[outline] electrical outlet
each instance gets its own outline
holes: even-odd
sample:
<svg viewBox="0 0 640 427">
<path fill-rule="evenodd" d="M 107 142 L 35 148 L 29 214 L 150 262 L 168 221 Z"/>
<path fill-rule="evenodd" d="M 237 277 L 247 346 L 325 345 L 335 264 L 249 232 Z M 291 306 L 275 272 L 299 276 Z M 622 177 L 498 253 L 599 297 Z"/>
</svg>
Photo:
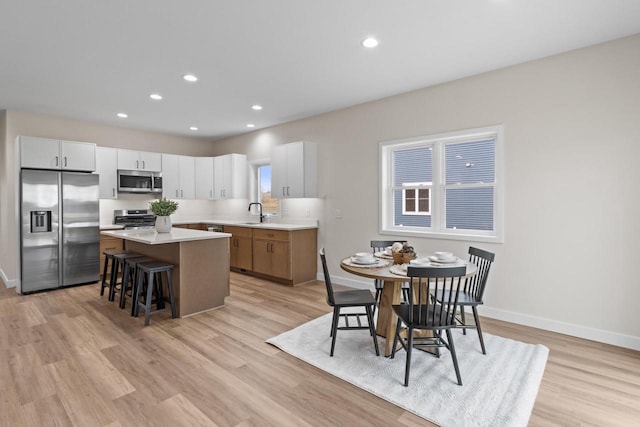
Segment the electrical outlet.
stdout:
<svg viewBox="0 0 640 427">
<path fill-rule="evenodd" d="M 342 217 L 342 210 L 340 209 L 336 209 L 335 212 L 335 218 L 337 219 L 341 219 Z"/>
<path fill-rule="evenodd" d="M 307 208 L 306 211 L 306 217 L 310 217 L 310 209 Z"/>
</svg>

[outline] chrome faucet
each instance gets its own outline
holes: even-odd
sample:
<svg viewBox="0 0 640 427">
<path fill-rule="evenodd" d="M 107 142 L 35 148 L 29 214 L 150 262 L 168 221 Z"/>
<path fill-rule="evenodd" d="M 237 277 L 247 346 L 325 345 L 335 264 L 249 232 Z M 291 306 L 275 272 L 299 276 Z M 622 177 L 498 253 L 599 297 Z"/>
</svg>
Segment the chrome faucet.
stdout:
<svg viewBox="0 0 640 427">
<path fill-rule="evenodd" d="M 262 223 L 264 219 L 264 217 L 262 209 L 262 203 L 254 202 L 253 202 L 249 204 L 248 211 L 251 211 L 251 206 L 254 205 L 258 205 L 259 207 L 260 223 Z"/>
</svg>

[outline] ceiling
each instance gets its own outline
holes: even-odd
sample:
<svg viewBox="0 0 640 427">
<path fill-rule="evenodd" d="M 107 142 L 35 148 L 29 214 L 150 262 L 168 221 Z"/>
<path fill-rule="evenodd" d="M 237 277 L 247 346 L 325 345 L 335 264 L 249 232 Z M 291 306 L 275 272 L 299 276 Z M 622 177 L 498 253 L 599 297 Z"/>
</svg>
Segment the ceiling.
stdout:
<svg viewBox="0 0 640 427">
<path fill-rule="evenodd" d="M 640 0 L 171 0 L 0 0 L 0 109 L 39 113 L 143 130 L 218 139 L 330 111 L 633 34 L 640 33 Z M 365 49 L 360 42 L 370 35 L 379 39 L 378 48 Z M 200 79 L 194 83 L 184 82 L 183 74 L 193 73 Z M 163 95 L 161 102 L 149 99 L 151 92 Z M 129 114 L 125 120 L 115 116 L 119 111 Z M 259 112 L 251 108 L 255 103 L 265 107 Z"/>
</svg>

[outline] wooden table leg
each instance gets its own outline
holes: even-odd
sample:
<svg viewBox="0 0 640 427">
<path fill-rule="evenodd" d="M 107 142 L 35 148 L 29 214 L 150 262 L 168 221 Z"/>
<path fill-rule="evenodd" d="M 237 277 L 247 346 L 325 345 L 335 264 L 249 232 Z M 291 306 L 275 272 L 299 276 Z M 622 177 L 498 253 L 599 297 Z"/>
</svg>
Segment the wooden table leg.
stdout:
<svg viewBox="0 0 640 427">
<path fill-rule="evenodd" d="M 377 334 L 385 338 L 385 343 L 382 349 L 384 356 L 391 356 L 397 319 L 397 318 L 393 311 L 392 305 L 400 303 L 401 282 L 385 281 L 383 286 L 382 293 L 378 314 L 376 329 Z"/>
</svg>

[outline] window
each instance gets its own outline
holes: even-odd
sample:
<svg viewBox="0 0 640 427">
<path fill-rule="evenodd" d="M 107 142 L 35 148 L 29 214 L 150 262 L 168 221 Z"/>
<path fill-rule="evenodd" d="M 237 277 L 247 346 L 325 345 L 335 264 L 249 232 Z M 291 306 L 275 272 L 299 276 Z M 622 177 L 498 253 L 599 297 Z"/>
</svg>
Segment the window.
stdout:
<svg viewBox="0 0 640 427">
<path fill-rule="evenodd" d="M 262 204 L 263 212 L 264 214 L 277 215 L 279 208 L 279 200 L 271 197 L 271 168 L 270 164 L 266 164 L 257 166 L 257 177 L 258 201 Z"/>
<path fill-rule="evenodd" d="M 430 188 L 417 188 L 407 188 L 403 189 L 403 201 L 402 203 L 403 215 L 430 215 Z M 412 184 L 405 184 L 408 186 Z M 422 184 L 426 185 L 427 183 Z"/>
<path fill-rule="evenodd" d="M 406 140 L 380 143 L 380 192 L 381 196 L 380 215 L 381 234 L 397 234 L 498 242 L 502 241 L 502 207 L 501 192 L 502 126 L 491 127 L 423 137 Z"/>
</svg>

